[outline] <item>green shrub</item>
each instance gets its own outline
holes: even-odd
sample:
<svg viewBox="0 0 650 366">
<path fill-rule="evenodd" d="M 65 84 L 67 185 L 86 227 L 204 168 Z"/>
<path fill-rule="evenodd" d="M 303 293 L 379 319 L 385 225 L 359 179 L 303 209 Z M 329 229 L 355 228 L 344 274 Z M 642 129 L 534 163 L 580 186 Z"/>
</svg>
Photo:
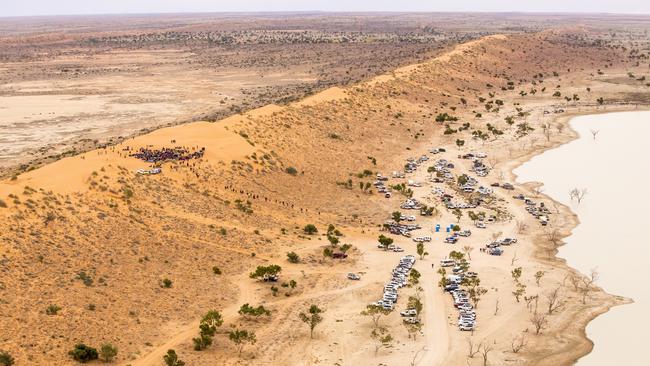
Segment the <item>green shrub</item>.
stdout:
<svg viewBox="0 0 650 366">
<path fill-rule="evenodd" d="M 109 343 L 108 343 L 101 345 L 100 354 L 100 358 L 104 361 L 106 362 L 110 362 L 117 356 L 118 352 L 117 347 L 116 347 Z"/>
<path fill-rule="evenodd" d="M 14 358 L 7 352 L 0 350 L 0 366 L 12 366 L 14 363 Z"/>
<path fill-rule="evenodd" d="M 298 255 L 294 252 L 293 251 L 287 253 L 288 261 L 291 263 L 299 263 L 300 259 Z"/>
<path fill-rule="evenodd" d="M 306 234 L 311 235 L 312 235 L 318 232 L 318 231 L 315 225 L 311 224 L 307 224 L 303 229 Z"/>
<path fill-rule="evenodd" d="M 47 307 L 45 312 L 46 312 L 47 315 L 57 315 L 58 311 L 61 310 L 61 307 L 57 306 L 59 305 L 52 304 Z"/>
<path fill-rule="evenodd" d="M 77 344 L 73 350 L 69 351 L 69 355 L 75 360 L 82 363 L 86 363 L 86 362 L 98 359 L 98 353 L 96 349 L 85 345 L 86 344 L 80 343 L 82 344 Z"/>
</svg>

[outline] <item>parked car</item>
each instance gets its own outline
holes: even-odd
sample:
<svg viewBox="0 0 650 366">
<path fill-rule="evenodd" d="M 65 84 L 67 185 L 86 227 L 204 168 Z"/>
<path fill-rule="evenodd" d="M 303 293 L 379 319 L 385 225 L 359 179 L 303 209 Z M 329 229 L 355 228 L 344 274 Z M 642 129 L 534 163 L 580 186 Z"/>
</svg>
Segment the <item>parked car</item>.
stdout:
<svg viewBox="0 0 650 366">
<path fill-rule="evenodd" d="M 353 280 L 360 280 L 361 278 L 360 276 L 354 273 L 348 273 L 347 276 L 348 279 Z"/>
<path fill-rule="evenodd" d="M 455 236 L 450 236 L 445 239 L 445 242 L 451 244 L 455 244 L 458 240 Z"/>
<path fill-rule="evenodd" d="M 417 316 L 417 310 L 415 309 L 407 309 L 407 310 L 400 312 L 400 315 L 404 317 L 408 317 Z"/>
<path fill-rule="evenodd" d="M 458 231 L 458 235 L 463 237 L 467 237 L 471 236 L 471 231 L 469 230 L 463 230 L 459 232 Z"/>
<path fill-rule="evenodd" d="M 451 267 L 456 265 L 455 261 L 451 259 L 444 259 L 440 261 L 440 265 L 443 267 Z"/>
<path fill-rule="evenodd" d="M 417 324 L 421 321 L 416 317 L 406 317 L 403 321 L 410 324 Z"/>
</svg>

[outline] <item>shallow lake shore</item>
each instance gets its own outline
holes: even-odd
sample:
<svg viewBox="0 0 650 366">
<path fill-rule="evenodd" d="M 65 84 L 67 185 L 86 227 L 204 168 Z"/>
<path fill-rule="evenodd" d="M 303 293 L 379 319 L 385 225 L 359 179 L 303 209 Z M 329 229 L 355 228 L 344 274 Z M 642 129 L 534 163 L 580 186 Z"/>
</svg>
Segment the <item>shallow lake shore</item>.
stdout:
<svg viewBox="0 0 650 366">
<path fill-rule="evenodd" d="M 568 265 L 579 270 L 582 274 L 589 274 L 593 267 L 599 274 L 599 285 L 608 292 L 634 298 L 637 303 L 614 310 L 589 323 L 587 330 L 588 337 L 596 343 L 594 350 L 580 361 L 581 365 L 602 365 L 621 360 L 621 354 L 625 354 L 631 364 L 640 359 L 638 343 L 643 338 L 632 334 L 636 331 L 630 325 L 642 319 L 642 304 L 648 297 L 637 283 L 626 278 L 630 264 L 629 253 L 638 251 L 640 247 L 635 239 L 642 237 L 640 220 L 643 216 L 634 214 L 635 208 L 645 207 L 643 203 L 639 204 L 639 195 L 631 190 L 627 192 L 620 192 L 616 187 L 618 180 L 608 167 L 612 167 L 625 172 L 626 177 L 634 180 L 642 178 L 643 171 L 635 168 L 641 157 L 634 159 L 630 149 L 639 151 L 639 139 L 649 127 L 641 122 L 650 112 L 644 111 L 571 116 L 570 125 L 576 137 L 562 145 L 535 156 L 514 170 L 519 182 L 543 182 L 544 193 L 563 206 L 571 208 L 577 215 L 576 226 L 565 240 L 568 244 L 560 249 L 558 256 L 566 260 Z M 585 197 L 580 204 L 569 198 L 569 191 L 574 188 L 586 189 Z M 622 234 L 614 227 L 622 221 L 628 221 Z M 634 263 L 642 266 L 642 260 L 648 255 L 638 255 Z M 625 212 L 625 219 L 618 219 L 616 212 Z M 616 243 L 616 250 L 612 252 L 610 243 Z M 620 127 L 618 123 L 625 123 L 625 128 Z"/>
</svg>

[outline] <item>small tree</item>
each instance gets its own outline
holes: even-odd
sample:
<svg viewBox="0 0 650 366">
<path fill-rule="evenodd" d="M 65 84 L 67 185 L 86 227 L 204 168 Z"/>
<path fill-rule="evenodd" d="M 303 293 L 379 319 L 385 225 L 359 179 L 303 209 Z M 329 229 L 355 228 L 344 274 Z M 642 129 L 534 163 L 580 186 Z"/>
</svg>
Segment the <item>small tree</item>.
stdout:
<svg viewBox="0 0 650 366">
<path fill-rule="evenodd" d="M 520 298 L 525 295 L 525 291 L 526 285 L 519 283 L 517 283 L 515 291 L 512 292 L 512 293 L 515 297 L 517 302 L 520 302 Z"/>
<path fill-rule="evenodd" d="M 109 343 L 108 343 L 101 345 L 100 352 L 100 358 L 105 362 L 112 362 L 112 360 L 116 357 L 118 353 L 118 348 Z"/>
<path fill-rule="evenodd" d="M 391 310 L 385 309 L 382 307 L 375 305 L 372 304 L 367 306 L 365 310 L 361 312 L 361 315 L 367 316 L 371 318 L 375 329 L 379 327 L 379 321 L 381 317 L 390 314 Z"/>
<path fill-rule="evenodd" d="M 512 277 L 517 284 L 522 274 L 522 267 L 518 267 L 514 269 L 511 272 Z"/>
<path fill-rule="evenodd" d="M 423 243 L 417 243 L 417 253 L 420 257 L 421 260 L 423 260 L 425 256 L 427 256 L 429 253 L 425 251 Z"/>
<path fill-rule="evenodd" d="M 475 308 L 478 308 L 478 305 L 483 295 L 487 293 L 488 291 L 487 289 L 479 286 L 475 287 L 473 287 L 469 289 L 469 295 L 472 300 L 474 303 Z"/>
<path fill-rule="evenodd" d="M 229 338 L 236 346 L 238 350 L 238 354 L 241 355 L 243 348 L 247 343 L 252 345 L 256 343 L 256 337 L 253 331 L 241 330 L 237 329 L 235 330 L 231 330 L 229 334 Z"/>
<path fill-rule="evenodd" d="M 334 247 L 339 244 L 340 241 L 338 237 L 329 233 L 327 234 L 327 238 L 331 245 Z"/>
<path fill-rule="evenodd" d="M 263 278 L 268 275 L 276 275 L 283 269 L 278 265 L 271 265 L 267 266 L 258 266 L 255 271 L 249 274 L 249 277 L 255 279 L 262 277 Z"/>
<path fill-rule="evenodd" d="M 541 270 L 535 273 L 535 277 L 536 283 L 539 288 L 540 285 L 540 281 L 545 274 L 545 271 Z"/>
<path fill-rule="evenodd" d="M 10 366 L 14 365 L 14 359 L 8 352 L 1 350 L 0 351 L 0 366 Z"/>
<path fill-rule="evenodd" d="M 194 349 L 198 351 L 202 350 L 208 347 L 212 344 L 213 338 L 216 332 L 217 328 L 223 324 L 223 317 L 219 312 L 215 310 L 211 310 L 202 318 L 199 327 L 199 337 L 193 339 L 194 345 Z"/>
<path fill-rule="evenodd" d="M 456 208 L 452 211 L 452 214 L 457 218 L 457 222 L 460 222 L 460 220 L 462 217 L 463 213 L 460 209 Z"/>
<path fill-rule="evenodd" d="M 423 304 L 421 300 L 418 297 L 414 296 L 409 296 L 408 303 L 408 308 L 415 309 L 418 317 L 423 310 Z"/>
<path fill-rule="evenodd" d="M 380 235 L 378 238 L 379 243 L 384 250 L 387 250 L 389 245 L 391 245 L 392 244 L 394 240 L 392 238 L 384 236 L 385 235 Z"/>
<path fill-rule="evenodd" d="M 392 219 L 396 222 L 400 222 L 401 220 L 401 216 L 402 216 L 401 212 L 397 211 L 394 211 L 392 214 Z"/>
<path fill-rule="evenodd" d="M 302 312 L 298 315 L 302 321 L 309 325 L 310 331 L 310 338 L 314 339 L 313 338 L 313 334 L 315 327 L 323 321 L 323 317 L 320 315 L 323 311 L 316 305 L 311 305 L 308 311 L 308 315 Z"/>
<path fill-rule="evenodd" d="M 371 337 L 377 342 L 375 346 L 375 354 L 376 356 L 380 348 L 390 348 L 392 345 L 393 337 L 384 326 L 379 328 L 375 328 L 371 333 Z"/>
<path fill-rule="evenodd" d="M 177 354 L 176 354 L 175 350 L 172 349 L 168 350 L 166 355 L 162 356 L 166 366 L 185 366 L 185 362 L 179 359 Z"/>
<path fill-rule="evenodd" d="M 98 359 L 98 353 L 96 349 L 88 346 L 82 343 L 75 345 L 74 349 L 67 353 L 75 360 L 82 363 L 86 363 L 86 362 Z"/>
<path fill-rule="evenodd" d="M 410 270 L 408 282 L 409 282 L 409 287 L 414 286 L 412 285 L 417 285 L 421 276 L 421 274 L 414 268 Z"/>
<path fill-rule="evenodd" d="M 411 323 L 403 322 L 404 325 L 408 333 L 409 340 L 412 336 L 414 341 L 415 340 L 416 340 L 417 333 L 421 332 L 422 327 L 422 323 L 418 322 L 419 323 Z"/>
</svg>

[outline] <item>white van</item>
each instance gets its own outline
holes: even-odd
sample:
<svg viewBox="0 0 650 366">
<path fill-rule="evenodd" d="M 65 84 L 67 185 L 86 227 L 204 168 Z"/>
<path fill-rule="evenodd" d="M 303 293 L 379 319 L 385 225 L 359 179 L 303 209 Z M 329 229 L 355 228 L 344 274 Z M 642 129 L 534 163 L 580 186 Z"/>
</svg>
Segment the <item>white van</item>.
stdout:
<svg viewBox="0 0 650 366">
<path fill-rule="evenodd" d="M 440 261 L 440 265 L 443 267 L 452 267 L 456 264 L 454 260 L 450 259 L 444 259 Z"/>
</svg>

